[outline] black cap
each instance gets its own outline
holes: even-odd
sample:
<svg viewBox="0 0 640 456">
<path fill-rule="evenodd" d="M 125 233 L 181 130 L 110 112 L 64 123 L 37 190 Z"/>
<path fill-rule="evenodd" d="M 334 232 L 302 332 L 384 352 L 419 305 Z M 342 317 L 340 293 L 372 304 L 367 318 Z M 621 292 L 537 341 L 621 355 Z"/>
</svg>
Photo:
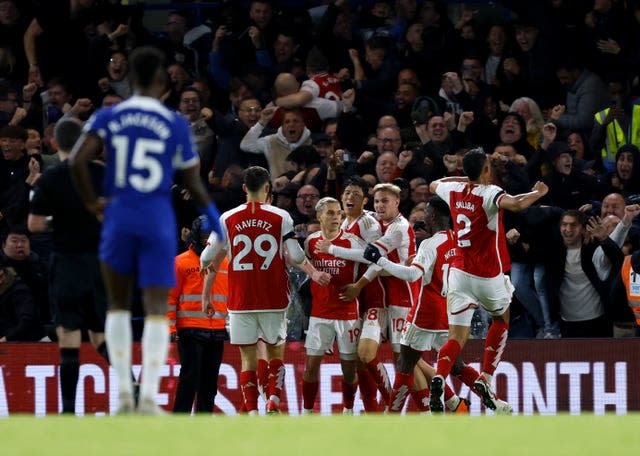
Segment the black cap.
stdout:
<svg viewBox="0 0 640 456">
<path fill-rule="evenodd" d="M 552 162 L 560 156 L 561 154 L 566 153 L 570 154 L 572 157 L 575 156 L 575 152 L 566 142 L 562 141 L 554 141 L 548 146 L 547 151 L 547 156 L 550 162 Z"/>
<path fill-rule="evenodd" d="M 330 136 L 326 134 L 322 133 L 312 133 L 311 136 L 312 144 L 315 145 L 323 142 L 328 144 L 332 142 L 332 140 Z"/>
</svg>

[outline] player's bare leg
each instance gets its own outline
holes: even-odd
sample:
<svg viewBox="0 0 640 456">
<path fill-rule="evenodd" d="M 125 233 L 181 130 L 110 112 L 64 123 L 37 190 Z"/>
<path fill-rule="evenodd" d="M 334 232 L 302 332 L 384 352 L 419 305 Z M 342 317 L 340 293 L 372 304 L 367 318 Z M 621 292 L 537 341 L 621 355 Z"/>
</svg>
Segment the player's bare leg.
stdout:
<svg viewBox="0 0 640 456">
<path fill-rule="evenodd" d="M 140 392 L 140 397 L 137 409 L 138 413 L 149 415 L 162 415 L 167 414 L 155 403 L 155 397 L 159 389 L 161 368 L 166 363 L 169 345 L 169 339 L 168 324 L 166 318 L 166 305 L 169 288 L 162 286 L 145 287 L 142 294 L 145 316 L 141 345 L 142 353 L 142 366 Z"/>
<path fill-rule="evenodd" d="M 318 379 L 319 370 L 323 356 L 315 356 L 307 355 L 304 374 L 303 375 L 303 414 L 312 414 L 316 398 L 319 384 Z"/>
<path fill-rule="evenodd" d="M 105 338 L 110 360 L 118 378 L 119 400 L 118 414 L 132 413 L 135 407 L 133 395 L 133 389 L 130 379 L 132 360 L 132 343 L 131 310 L 133 280 L 131 276 L 119 274 L 102 261 L 101 268 L 108 299 L 108 309 L 105 324 Z"/>
<path fill-rule="evenodd" d="M 283 340 L 282 343 L 274 345 L 268 344 L 266 345 L 267 351 L 267 356 L 269 364 L 269 384 L 268 393 L 269 399 L 267 402 L 267 413 L 274 414 L 279 412 L 282 393 L 284 386 L 285 369 L 283 361 L 284 357 L 285 344 Z"/>
</svg>

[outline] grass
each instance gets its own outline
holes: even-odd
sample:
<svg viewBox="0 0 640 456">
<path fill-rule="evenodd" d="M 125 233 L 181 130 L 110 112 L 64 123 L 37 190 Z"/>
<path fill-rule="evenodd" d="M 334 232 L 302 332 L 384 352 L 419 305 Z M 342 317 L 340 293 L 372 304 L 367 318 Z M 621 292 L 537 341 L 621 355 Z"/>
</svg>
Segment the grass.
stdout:
<svg viewBox="0 0 640 456">
<path fill-rule="evenodd" d="M 226 456 L 249 455 L 375 455 L 436 454 L 511 455 L 587 455 L 610 456 L 640 454 L 640 414 L 595 416 L 581 415 L 489 417 L 431 416 L 369 416 L 241 417 L 210 416 L 196 417 L 175 416 L 161 417 L 84 417 L 50 416 L 43 418 L 16 416 L 0 420 L 0 447 L 2 455 L 110 455 L 222 455 Z"/>
</svg>

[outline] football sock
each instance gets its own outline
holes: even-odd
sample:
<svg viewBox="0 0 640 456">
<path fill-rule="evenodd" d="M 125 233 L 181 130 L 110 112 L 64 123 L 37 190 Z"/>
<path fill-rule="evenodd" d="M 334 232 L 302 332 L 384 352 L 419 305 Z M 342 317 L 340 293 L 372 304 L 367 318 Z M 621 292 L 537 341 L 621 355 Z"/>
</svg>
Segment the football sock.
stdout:
<svg viewBox="0 0 640 456">
<path fill-rule="evenodd" d="M 141 398 L 149 398 L 155 401 L 155 397 L 159 389 L 160 379 L 160 371 L 166 362 L 168 353 L 170 338 L 168 328 L 168 324 L 164 316 L 149 316 L 145 318 L 141 343 L 142 357 L 142 366 L 140 392 Z"/>
<path fill-rule="evenodd" d="M 269 364 L 266 359 L 259 358 L 257 365 L 257 379 L 259 391 L 261 389 L 264 396 L 265 402 L 269 399 L 267 395 L 269 390 Z"/>
<path fill-rule="evenodd" d="M 274 359 L 269 362 L 268 380 L 269 384 L 268 394 L 270 399 L 279 405 L 284 386 L 285 368 L 282 360 L 278 359 Z"/>
<path fill-rule="evenodd" d="M 342 383 L 343 407 L 347 409 L 353 409 L 356 390 L 358 385 L 357 381 L 351 384 L 347 383 L 343 380 Z"/>
<path fill-rule="evenodd" d="M 387 371 L 383 363 L 378 360 L 377 355 L 374 359 L 367 363 L 367 368 L 377 386 L 377 387 L 381 394 L 383 399 L 388 406 L 389 404 L 390 395 L 391 387 L 390 382 Z"/>
<path fill-rule="evenodd" d="M 79 375 L 79 348 L 60 348 L 60 384 L 62 400 L 62 413 L 75 413 L 75 400 Z"/>
<path fill-rule="evenodd" d="M 460 373 L 457 377 L 475 393 L 477 394 L 474 384 L 480 375 L 479 372 L 469 365 L 465 365 Z"/>
<path fill-rule="evenodd" d="M 390 397 L 389 412 L 400 413 L 404 406 L 407 396 L 411 390 L 413 385 L 413 374 L 407 374 L 396 372 L 393 388 Z"/>
<path fill-rule="evenodd" d="M 421 412 L 425 412 L 430 410 L 429 401 L 429 388 L 425 388 L 417 391 L 412 391 L 411 395 L 414 402 L 417 408 Z"/>
<path fill-rule="evenodd" d="M 507 342 L 508 330 L 508 324 L 502 321 L 494 321 L 491 325 L 488 331 L 485 343 L 483 366 L 483 372 L 488 374 L 493 375 L 499 363 Z"/>
<path fill-rule="evenodd" d="M 377 387 L 371 375 L 365 367 L 364 369 L 358 369 L 357 373 L 358 377 L 358 385 L 362 402 L 366 413 L 375 413 L 379 412 L 379 407 L 377 401 Z"/>
<path fill-rule="evenodd" d="M 105 323 L 105 340 L 111 365 L 114 369 L 118 380 L 119 392 L 125 395 L 131 395 L 133 388 L 130 380 L 131 370 L 132 348 L 131 312 L 122 310 L 108 312 Z"/>
<path fill-rule="evenodd" d="M 240 374 L 240 383 L 243 395 L 244 402 L 247 412 L 257 410 L 257 399 L 258 395 L 257 384 L 257 378 L 256 371 L 242 371 Z"/>
<path fill-rule="evenodd" d="M 445 401 L 457 395 L 454 393 L 447 383 L 445 383 L 444 396 Z"/>
<path fill-rule="evenodd" d="M 319 385 L 318 381 L 313 382 L 303 381 L 303 408 L 307 410 L 313 410 L 315 402 Z"/>
<path fill-rule="evenodd" d="M 442 346 L 438 354 L 437 367 L 436 374 L 441 376 L 446 379 L 450 372 L 454 362 L 457 358 L 461 350 L 461 346 L 456 340 L 450 339 Z"/>
</svg>

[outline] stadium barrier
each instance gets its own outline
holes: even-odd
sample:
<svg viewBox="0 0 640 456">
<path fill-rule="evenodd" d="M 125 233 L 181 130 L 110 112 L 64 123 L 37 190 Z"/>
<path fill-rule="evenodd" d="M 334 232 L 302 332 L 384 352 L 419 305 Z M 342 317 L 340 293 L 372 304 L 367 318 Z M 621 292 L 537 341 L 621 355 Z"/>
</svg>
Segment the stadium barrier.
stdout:
<svg viewBox="0 0 640 456">
<path fill-rule="evenodd" d="M 512 405 L 515 413 L 553 415 L 559 412 L 604 414 L 608 413 L 623 414 L 640 411 L 640 339 L 586 339 L 582 340 L 510 340 L 495 377 L 497 394 Z M 58 413 L 61 408 L 58 378 L 58 347 L 54 343 L 0 344 L 0 417 L 23 413 L 41 416 Z M 81 349 L 80 383 L 77 392 L 76 415 L 105 415 L 116 411 L 118 398 L 115 374 L 87 343 Z M 216 412 L 235 416 L 241 398 L 239 386 L 240 360 L 238 349 L 227 345 L 220 373 Z M 292 415 L 300 415 L 305 351 L 301 343 L 290 343 L 285 358 L 286 373 L 282 409 Z M 320 414 L 341 413 L 340 366 L 338 356 L 332 354 L 326 356 L 320 371 L 320 385 L 316 407 Z M 168 364 L 163 367 L 161 384 L 157 402 L 168 410 L 172 407 L 180 367 L 176 348 L 172 345 Z M 463 354 L 466 361 L 478 369 L 482 359 L 482 341 L 471 340 L 466 347 Z M 461 396 L 471 398 L 471 414 L 483 414 L 479 399 L 456 380 L 451 385 Z M 381 355 L 392 379 L 395 372 L 389 347 L 382 346 Z M 134 343 L 134 374 L 140 375 L 140 345 Z M 358 395 L 353 412 L 360 414 L 364 408 Z M 259 408 L 264 411 L 262 399 Z"/>
</svg>

